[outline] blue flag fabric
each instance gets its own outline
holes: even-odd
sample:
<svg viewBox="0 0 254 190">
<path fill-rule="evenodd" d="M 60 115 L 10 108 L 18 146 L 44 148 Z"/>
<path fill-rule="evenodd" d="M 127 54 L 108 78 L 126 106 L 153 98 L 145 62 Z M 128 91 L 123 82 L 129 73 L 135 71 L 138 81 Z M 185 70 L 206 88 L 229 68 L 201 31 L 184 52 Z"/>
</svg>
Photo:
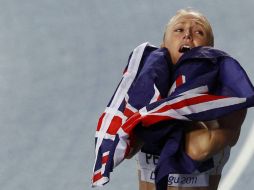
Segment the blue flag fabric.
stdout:
<svg viewBox="0 0 254 190">
<path fill-rule="evenodd" d="M 166 188 L 166 176 L 170 173 L 190 173 L 197 169 L 207 169 L 189 158 L 184 152 L 182 148 L 182 142 L 183 128 L 178 123 L 184 121 L 199 121 L 212 120 L 234 111 L 254 106 L 254 88 L 245 72 L 237 61 L 224 52 L 210 47 L 196 47 L 185 53 L 180 59 L 176 65 L 171 64 L 167 49 L 163 48 L 157 48 L 146 43 L 135 48 L 130 58 L 122 79 L 106 109 L 99 120 L 96 132 L 95 161 L 94 170 L 92 181 L 92 186 L 100 186 L 106 184 L 109 180 L 110 173 L 116 166 L 122 162 L 131 149 L 133 133 L 137 129 L 139 129 L 139 134 L 149 142 L 149 139 L 156 139 L 154 133 L 162 134 L 160 130 L 167 130 L 166 135 L 159 138 L 166 139 L 163 143 L 160 151 L 160 158 L 156 172 L 156 182 L 159 189 Z M 208 161 L 205 165 L 207 168 L 212 167 L 212 163 Z M 168 127 L 160 127 L 161 123 L 165 126 L 166 122 Z M 145 128 L 155 129 L 147 132 Z"/>
</svg>

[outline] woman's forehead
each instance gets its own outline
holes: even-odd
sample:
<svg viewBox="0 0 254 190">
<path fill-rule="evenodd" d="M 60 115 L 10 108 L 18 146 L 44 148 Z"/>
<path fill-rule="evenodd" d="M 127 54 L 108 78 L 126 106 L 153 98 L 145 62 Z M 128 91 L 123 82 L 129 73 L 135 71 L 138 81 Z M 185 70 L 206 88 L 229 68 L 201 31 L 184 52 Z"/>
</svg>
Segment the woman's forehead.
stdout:
<svg viewBox="0 0 254 190">
<path fill-rule="evenodd" d="M 174 19 L 172 23 L 169 25 L 174 26 L 180 24 L 184 24 L 188 22 L 192 22 L 203 27 L 205 27 L 207 24 L 204 20 L 197 16 L 191 15 L 184 15 L 180 16 Z"/>
</svg>

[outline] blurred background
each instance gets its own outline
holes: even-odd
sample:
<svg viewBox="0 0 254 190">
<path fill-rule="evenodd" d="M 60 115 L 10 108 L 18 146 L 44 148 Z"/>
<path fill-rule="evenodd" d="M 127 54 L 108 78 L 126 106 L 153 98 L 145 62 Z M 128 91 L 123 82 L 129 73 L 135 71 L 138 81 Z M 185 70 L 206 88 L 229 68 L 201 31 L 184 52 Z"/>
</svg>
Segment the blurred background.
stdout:
<svg viewBox="0 0 254 190">
<path fill-rule="evenodd" d="M 0 190 L 91 190 L 90 181 L 94 159 L 94 135 L 98 118 L 103 111 L 121 78 L 121 74 L 126 64 L 130 52 L 138 45 L 147 41 L 154 45 L 159 46 L 161 41 L 165 25 L 178 9 L 192 7 L 204 13 L 210 21 L 215 35 L 215 47 L 226 51 L 239 61 L 254 83 L 254 65 L 253 61 L 254 27 L 254 1 L 220 0 L 207 1 L 199 0 L 178 1 L 166 0 L 130 0 L 126 1 L 112 0 L 71 0 L 0 0 L 0 164 Z M 102 190 L 123 190 L 138 189 L 135 160 L 127 160 L 115 169 L 111 176 L 111 181 Z M 253 175 L 254 167 L 249 161 L 253 160 L 253 145 L 252 143 L 247 156 L 241 158 L 246 160 L 238 163 L 238 168 L 239 179 L 223 182 L 232 184 L 232 190 L 245 189 L 251 189 L 254 185 Z M 223 180 L 225 181 L 239 156 L 243 155 L 242 150 L 254 125 L 253 108 L 248 111 L 247 118 L 244 123 L 238 144 L 234 147 L 229 161 L 223 171 Z"/>
</svg>

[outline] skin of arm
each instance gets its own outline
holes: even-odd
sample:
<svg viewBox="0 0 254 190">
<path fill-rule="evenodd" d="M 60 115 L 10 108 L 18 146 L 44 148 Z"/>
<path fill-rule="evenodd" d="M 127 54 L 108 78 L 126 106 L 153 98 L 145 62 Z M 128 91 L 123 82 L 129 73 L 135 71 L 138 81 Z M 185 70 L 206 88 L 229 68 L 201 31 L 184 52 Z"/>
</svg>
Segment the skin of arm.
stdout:
<svg viewBox="0 0 254 190">
<path fill-rule="evenodd" d="M 227 115 L 220 118 L 216 121 L 210 122 L 199 122 L 194 125 L 190 131 L 186 132 L 185 143 L 185 149 L 187 154 L 193 159 L 198 161 L 202 161 L 208 159 L 213 155 L 217 153 L 227 146 L 234 146 L 238 140 L 240 133 L 241 126 L 245 118 L 247 111 L 246 109 L 240 110 Z"/>
</svg>

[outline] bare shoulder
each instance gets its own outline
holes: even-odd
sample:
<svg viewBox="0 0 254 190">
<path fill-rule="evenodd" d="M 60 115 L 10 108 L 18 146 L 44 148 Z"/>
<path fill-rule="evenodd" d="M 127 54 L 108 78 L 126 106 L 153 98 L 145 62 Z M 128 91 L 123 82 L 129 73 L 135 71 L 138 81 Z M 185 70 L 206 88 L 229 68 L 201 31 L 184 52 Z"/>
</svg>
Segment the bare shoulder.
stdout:
<svg viewBox="0 0 254 190">
<path fill-rule="evenodd" d="M 243 110 L 239 110 L 226 115 L 218 119 L 218 120 L 220 127 L 224 128 L 239 129 L 243 123 L 245 119 L 247 113 L 247 109 L 241 109 Z"/>
<path fill-rule="evenodd" d="M 247 113 L 247 109 L 242 109 L 244 110 L 239 110 L 231 113 L 220 118 L 218 120 L 219 125 L 222 130 L 226 131 L 228 132 L 224 134 L 229 134 L 231 140 L 228 142 L 230 142 L 229 144 L 230 146 L 234 146 L 237 142 L 240 134 L 241 128 L 242 125 L 245 119 Z"/>
</svg>

